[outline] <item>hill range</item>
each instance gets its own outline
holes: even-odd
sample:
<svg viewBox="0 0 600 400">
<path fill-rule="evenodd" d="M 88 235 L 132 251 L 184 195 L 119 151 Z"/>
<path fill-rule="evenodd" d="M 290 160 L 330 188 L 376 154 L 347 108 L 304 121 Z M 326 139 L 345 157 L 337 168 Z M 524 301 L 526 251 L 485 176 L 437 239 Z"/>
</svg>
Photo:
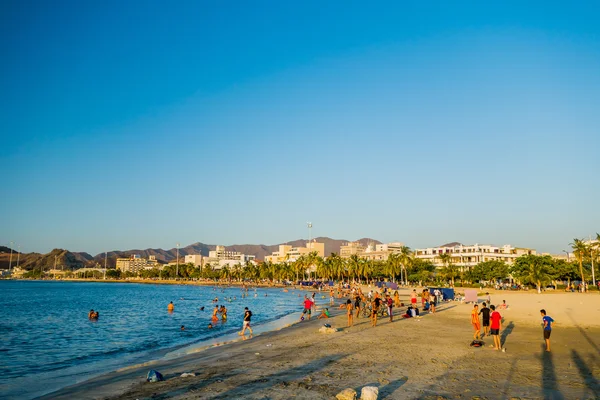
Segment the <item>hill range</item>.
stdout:
<svg viewBox="0 0 600 400">
<path fill-rule="evenodd" d="M 12 260 L 12 267 L 17 266 L 17 257 L 19 257 L 19 267 L 29 270 L 42 267 L 51 268 L 55 265 L 71 270 L 86 267 L 103 266 L 105 261 L 105 253 L 101 253 L 94 256 L 85 252 L 72 252 L 62 249 L 55 249 L 46 254 L 36 253 L 22 253 L 18 255 L 13 249 Z M 169 262 L 175 260 L 177 256 L 177 248 L 165 250 L 160 249 L 137 249 L 118 251 L 109 251 L 106 255 L 108 268 L 114 268 L 116 264 L 116 259 L 133 255 L 139 255 L 144 258 L 155 256 L 163 262 Z M 238 252 L 255 256 L 257 260 L 262 260 L 273 252 L 278 250 L 279 244 L 273 245 L 236 244 L 225 246 L 226 250 Z M 197 242 L 187 246 L 179 248 L 179 255 L 180 259 L 189 254 L 200 254 L 207 257 L 210 251 L 215 249 L 217 245 L 211 245 Z M 339 253 L 340 246 L 350 241 L 333 239 L 326 237 L 318 237 L 313 240 L 325 244 L 325 256 L 334 253 Z M 0 251 L 0 269 L 8 269 L 10 262 L 10 248 L 2 247 Z M 280 244 L 291 245 L 295 247 L 306 246 L 306 239 L 299 239 Z M 368 238 L 356 240 L 365 246 L 370 243 L 381 244 L 380 241 Z"/>
</svg>

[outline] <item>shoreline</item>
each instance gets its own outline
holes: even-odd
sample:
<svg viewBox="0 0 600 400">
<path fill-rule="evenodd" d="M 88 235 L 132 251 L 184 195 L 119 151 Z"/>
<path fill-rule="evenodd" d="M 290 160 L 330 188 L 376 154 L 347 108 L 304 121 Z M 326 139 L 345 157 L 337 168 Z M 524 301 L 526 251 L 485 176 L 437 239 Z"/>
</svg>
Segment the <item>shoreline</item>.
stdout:
<svg viewBox="0 0 600 400">
<path fill-rule="evenodd" d="M 595 398 L 593 394 L 600 392 L 598 355 L 600 351 L 600 318 L 589 318 L 589 313 L 600 317 L 600 297 L 589 294 L 574 296 L 567 294 L 539 297 L 533 302 L 530 294 L 519 293 L 506 297 L 510 307 L 502 312 L 504 320 L 501 336 L 506 353 L 487 348 L 474 348 L 469 346 L 473 333 L 468 316 L 473 305 L 456 302 L 444 303 L 436 314 L 425 315 L 418 319 L 395 318 L 395 322 L 381 321 L 374 329 L 366 318 L 359 318 L 355 327 L 345 329 L 345 314 L 335 306 L 331 307 L 332 318 L 326 321 L 341 331 L 329 335 L 316 332 L 324 321 L 314 319 L 262 334 L 248 340 L 218 345 L 193 353 L 156 363 L 112 372 L 46 395 L 41 399 L 133 399 L 154 397 L 182 399 L 186 398 L 213 399 L 266 397 L 276 399 L 298 398 L 329 399 L 344 388 L 350 387 L 358 391 L 364 386 L 379 386 L 380 398 L 451 398 L 481 396 L 492 398 L 507 397 L 538 397 Z M 550 314 L 556 321 L 552 354 L 542 351 L 538 301 L 546 303 Z M 160 371 L 165 377 L 165 382 L 145 383 L 145 375 L 150 368 Z M 558 307 L 574 310 L 584 299 L 586 304 L 584 310 L 564 316 Z M 195 377 L 181 378 L 183 372 L 196 373 Z M 485 344 L 489 345 L 491 338 L 484 337 Z"/>
<path fill-rule="evenodd" d="M 72 385 L 84 382 L 112 371 L 119 371 L 139 365 L 150 365 L 165 359 L 171 359 L 185 355 L 200 352 L 208 348 L 239 340 L 237 333 L 241 328 L 241 315 L 238 322 L 237 314 L 230 318 L 232 322 L 212 331 L 201 332 L 204 327 L 200 321 L 198 329 L 191 322 L 191 334 L 180 332 L 177 323 L 175 336 L 161 335 L 161 346 L 135 346 L 139 341 L 132 341 L 134 351 L 119 351 L 105 357 L 98 357 L 89 362 L 76 363 L 73 365 L 65 364 L 59 368 L 42 369 L 35 366 L 36 361 L 27 361 L 35 369 L 23 370 L 27 373 L 15 373 L 12 379 L 3 380 L 0 390 L 8 398 L 36 398 Z M 248 305 L 253 309 L 251 303 L 260 309 L 263 294 L 267 293 L 281 303 L 276 312 L 268 313 L 259 311 L 253 327 L 256 335 L 272 330 L 279 330 L 297 320 L 294 293 L 283 293 L 282 288 L 259 288 L 259 303 L 253 303 L 256 299 L 249 299 Z M 211 299 L 212 288 L 199 286 L 199 290 Z M 179 291 L 173 287 L 178 293 L 197 292 L 190 285 Z M 61 355 L 66 352 L 66 357 L 78 357 L 82 353 L 76 353 L 72 356 L 68 355 L 69 349 L 59 350 Z M 98 349 L 115 348 L 119 345 L 99 344 Z M 223 288 L 226 293 L 234 294 L 238 292 L 237 288 Z M 29 281 L 24 281 L 30 283 L 31 287 L 43 285 L 54 287 L 44 282 L 39 284 Z M 122 286 L 121 293 L 128 293 L 133 286 Z M 55 281 L 73 288 L 77 287 L 66 281 Z M 208 321 L 210 313 L 197 316 L 200 320 L 204 317 Z M 156 287 L 153 293 L 163 293 L 162 288 Z M 29 284 L 22 284 L 17 286 L 26 289 L 30 288 Z M 87 291 L 91 287 L 83 285 L 78 287 Z M 191 306 L 183 306 L 186 310 L 194 309 L 193 302 Z M 196 319 L 196 315 L 192 312 L 192 318 Z M 86 318 L 83 325 L 88 326 Z M 146 289 L 140 285 L 139 289 Z M 92 328 L 96 324 L 89 324 Z M 236 306 L 240 307 L 239 301 Z M 186 322 L 186 327 L 190 328 Z"/>
</svg>

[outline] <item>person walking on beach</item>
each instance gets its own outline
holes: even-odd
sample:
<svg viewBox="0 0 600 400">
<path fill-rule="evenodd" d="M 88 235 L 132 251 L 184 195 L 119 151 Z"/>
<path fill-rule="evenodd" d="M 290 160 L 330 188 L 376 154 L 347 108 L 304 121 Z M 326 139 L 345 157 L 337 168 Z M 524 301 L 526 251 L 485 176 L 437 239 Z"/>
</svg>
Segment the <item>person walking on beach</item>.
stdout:
<svg viewBox="0 0 600 400">
<path fill-rule="evenodd" d="M 252 312 L 247 308 L 249 307 L 245 307 L 244 311 L 245 309 L 243 320 L 243 328 L 241 332 L 240 331 L 240 335 L 245 337 L 245 333 L 246 329 L 248 329 L 250 333 L 250 338 L 252 338 L 253 332 L 250 326 L 251 319 L 252 315 Z"/>
<path fill-rule="evenodd" d="M 484 302 L 482 308 L 479 312 L 480 315 L 482 315 L 482 323 L 484 331 L 483 335 L 481 336 L 487 336 L 489 335 L 490 315 L 490 309 L 486 306 L 486 302 Z"/>
<path fill-rule="evenodd" d="M 550 316 L 546 315 L 546 313 L 545 309 L 540 310 L 540 311 L 542 318 L 543 332 L 543 336 L 545 341 L 546 349 L 547 352 L 550 352 L 550 337 L 552 330 L 552 324 L 554 321 Z"/>
<path fill-rule="evenodd" d="M 436 309 L 437 299 L 435 295 L 433 295 L 430 291 L 430 297 L 429 295 L 430 301 L 430 311 L 431 313 L 435 313 Z"/>
<path fill-rule="evenodd" d="M 313 304 L 311 300 L 306 297 L 308 296 L 305 295 L 303 303 L 303 311 L 300 320 L 303 320 L 306 313 L 307 315 L 308 313 L 307 319 L 310 320 L 312 309 L 312 304 Z"/>
<path fill-rule="evenodd" d="M 392 299 L 388 293 L 386 296 L 387 309 L 389 317 L 389 321 L 392 322 L 393 322 L 393 312 L 392 314 L 393 303 L 394 303 Z"/>
<path fill-rule="evenodd" d="M 351 300 L 349 298 L 346 303 L 347 317 L 348 318 L 347 327 L 349 327 L 353 326 L 353 305 Z"/>
<path fill-rule="evenodd" d="M 501 322 L 502 318 L 500 314 L 496 309 L 494 305 L 489 305 L 492 312 L 490 316 L 491 324 L 490 328 L 490 332 L 494 340 L 494 345 L 492 346 L 497 350 L 501 350 L 501 345 L 499 335 L 501 328 Z"/>
<path fill-rule="evenodd" d="M 480 340 L 480 332 L 481 328 L 479 319 L 478 310 L 478 306 L 476 303 L 471 313 L 471 322 L 473 326 L 475 332 L 474 333 L 474 340 Z"/>
</svg>

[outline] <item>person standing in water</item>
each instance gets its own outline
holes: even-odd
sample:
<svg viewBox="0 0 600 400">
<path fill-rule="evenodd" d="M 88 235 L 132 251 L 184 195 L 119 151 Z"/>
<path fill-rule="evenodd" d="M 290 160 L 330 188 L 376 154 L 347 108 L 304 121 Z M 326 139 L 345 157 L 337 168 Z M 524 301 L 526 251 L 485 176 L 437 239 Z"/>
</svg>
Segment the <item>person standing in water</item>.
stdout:
<svg viewBox="0 0 600 400">
<path fill-rule="evenodd" d="M 174 310 L 174 305 L 172 301 L 171 301 L 168 306 L 168 310 L 169 312 L 173 312 Z"/>
</svg>

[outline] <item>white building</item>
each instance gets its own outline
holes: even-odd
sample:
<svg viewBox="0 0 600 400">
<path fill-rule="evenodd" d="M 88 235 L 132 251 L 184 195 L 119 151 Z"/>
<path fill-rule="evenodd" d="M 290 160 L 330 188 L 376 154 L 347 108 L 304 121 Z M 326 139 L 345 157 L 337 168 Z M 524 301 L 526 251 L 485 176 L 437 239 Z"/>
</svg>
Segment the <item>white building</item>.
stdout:
<svg viewBox="0 0 600 400">
<path fill-rule="evenodd" d="M 225 249 L 225 246 L 219 245 L 213 251 L 209 251 L 209 257 L 202 257 L 202 266 L 210 264 L 212 268 L 216 269 L 220 269 L 227 265 L 231 267 L 238 264 L 242 266 L 249 262 L 255 263 L 255 256 L 253 255 L 242 254 L 241 252 L 229 251 Z"/>
<path fill-rule="evenodd" d="M 273 253 L 269 256 L 264 257 L 266 262 L 276 263 L 289 262 L 293 262 L 299 259 L 302 255 L 306 255 L 312 252 L 316 252 L 319 257 L 324 257 L 325 255 L 324 243 L 321 243 L 314 241 L 306 243 L 306 247 L 294 247 L 290 245 L 279 245 L 279 250 Z"/>
<path fill-rule="evenodd" d="M 201 255 L 191 254 L 190 255 L 186 255 L 184 258 L 184 264 L 192 264 L 196 267 L 202 266 L 203 264 L 203 258 L 205 258 Z"/>
<path fill-rule="evenodd" d="M 443 254 L 450 254 L 450 263 L 462 267 L 472 267 L 482 262 L 495 260 L 504 262 L 509 265 L 513 264 L 515 259 L 523 255 L 530 254 L 537 254 L 535 250 L 526 248 L 516 248 L 509 245 L 504 245 L 500 247 L 489 245 L 482 245 L 478 244 L 472 245 L 464 245 L 460 243 L 451 243 L 438 247 L 419 249 L 415 249 L 414 253 L 416 258 L 430 261 L 437 267 L 441 267 L 445 266 L 439 256 Z"/>
<path fill-rule="evenodd" d="M 133 255 L 128 258 L 117 258 L 116 263 L 116 269 L 125 272 L 137 273 L 142 270 L 147 269 L 158 268 L 159 264 L 155 256 L 150 256 L 149 259 L 144 259 L 139 255 Z"/>
<path fill-rule="evenodd" d="M 340 256 L 343 258 L 348 258 L 352 255 L 356 255 L 361 258 L 369 260 L 378 260 L 382 261 L 387 260 L 390 254 L 396 253 L 400 253 L 405 244 L 401 242 L 393 242 L 385 244 L 379 244 L 369 243 L 365 249 L 359 242 L 352 242 L 340 247 Z"/>
</svg>

